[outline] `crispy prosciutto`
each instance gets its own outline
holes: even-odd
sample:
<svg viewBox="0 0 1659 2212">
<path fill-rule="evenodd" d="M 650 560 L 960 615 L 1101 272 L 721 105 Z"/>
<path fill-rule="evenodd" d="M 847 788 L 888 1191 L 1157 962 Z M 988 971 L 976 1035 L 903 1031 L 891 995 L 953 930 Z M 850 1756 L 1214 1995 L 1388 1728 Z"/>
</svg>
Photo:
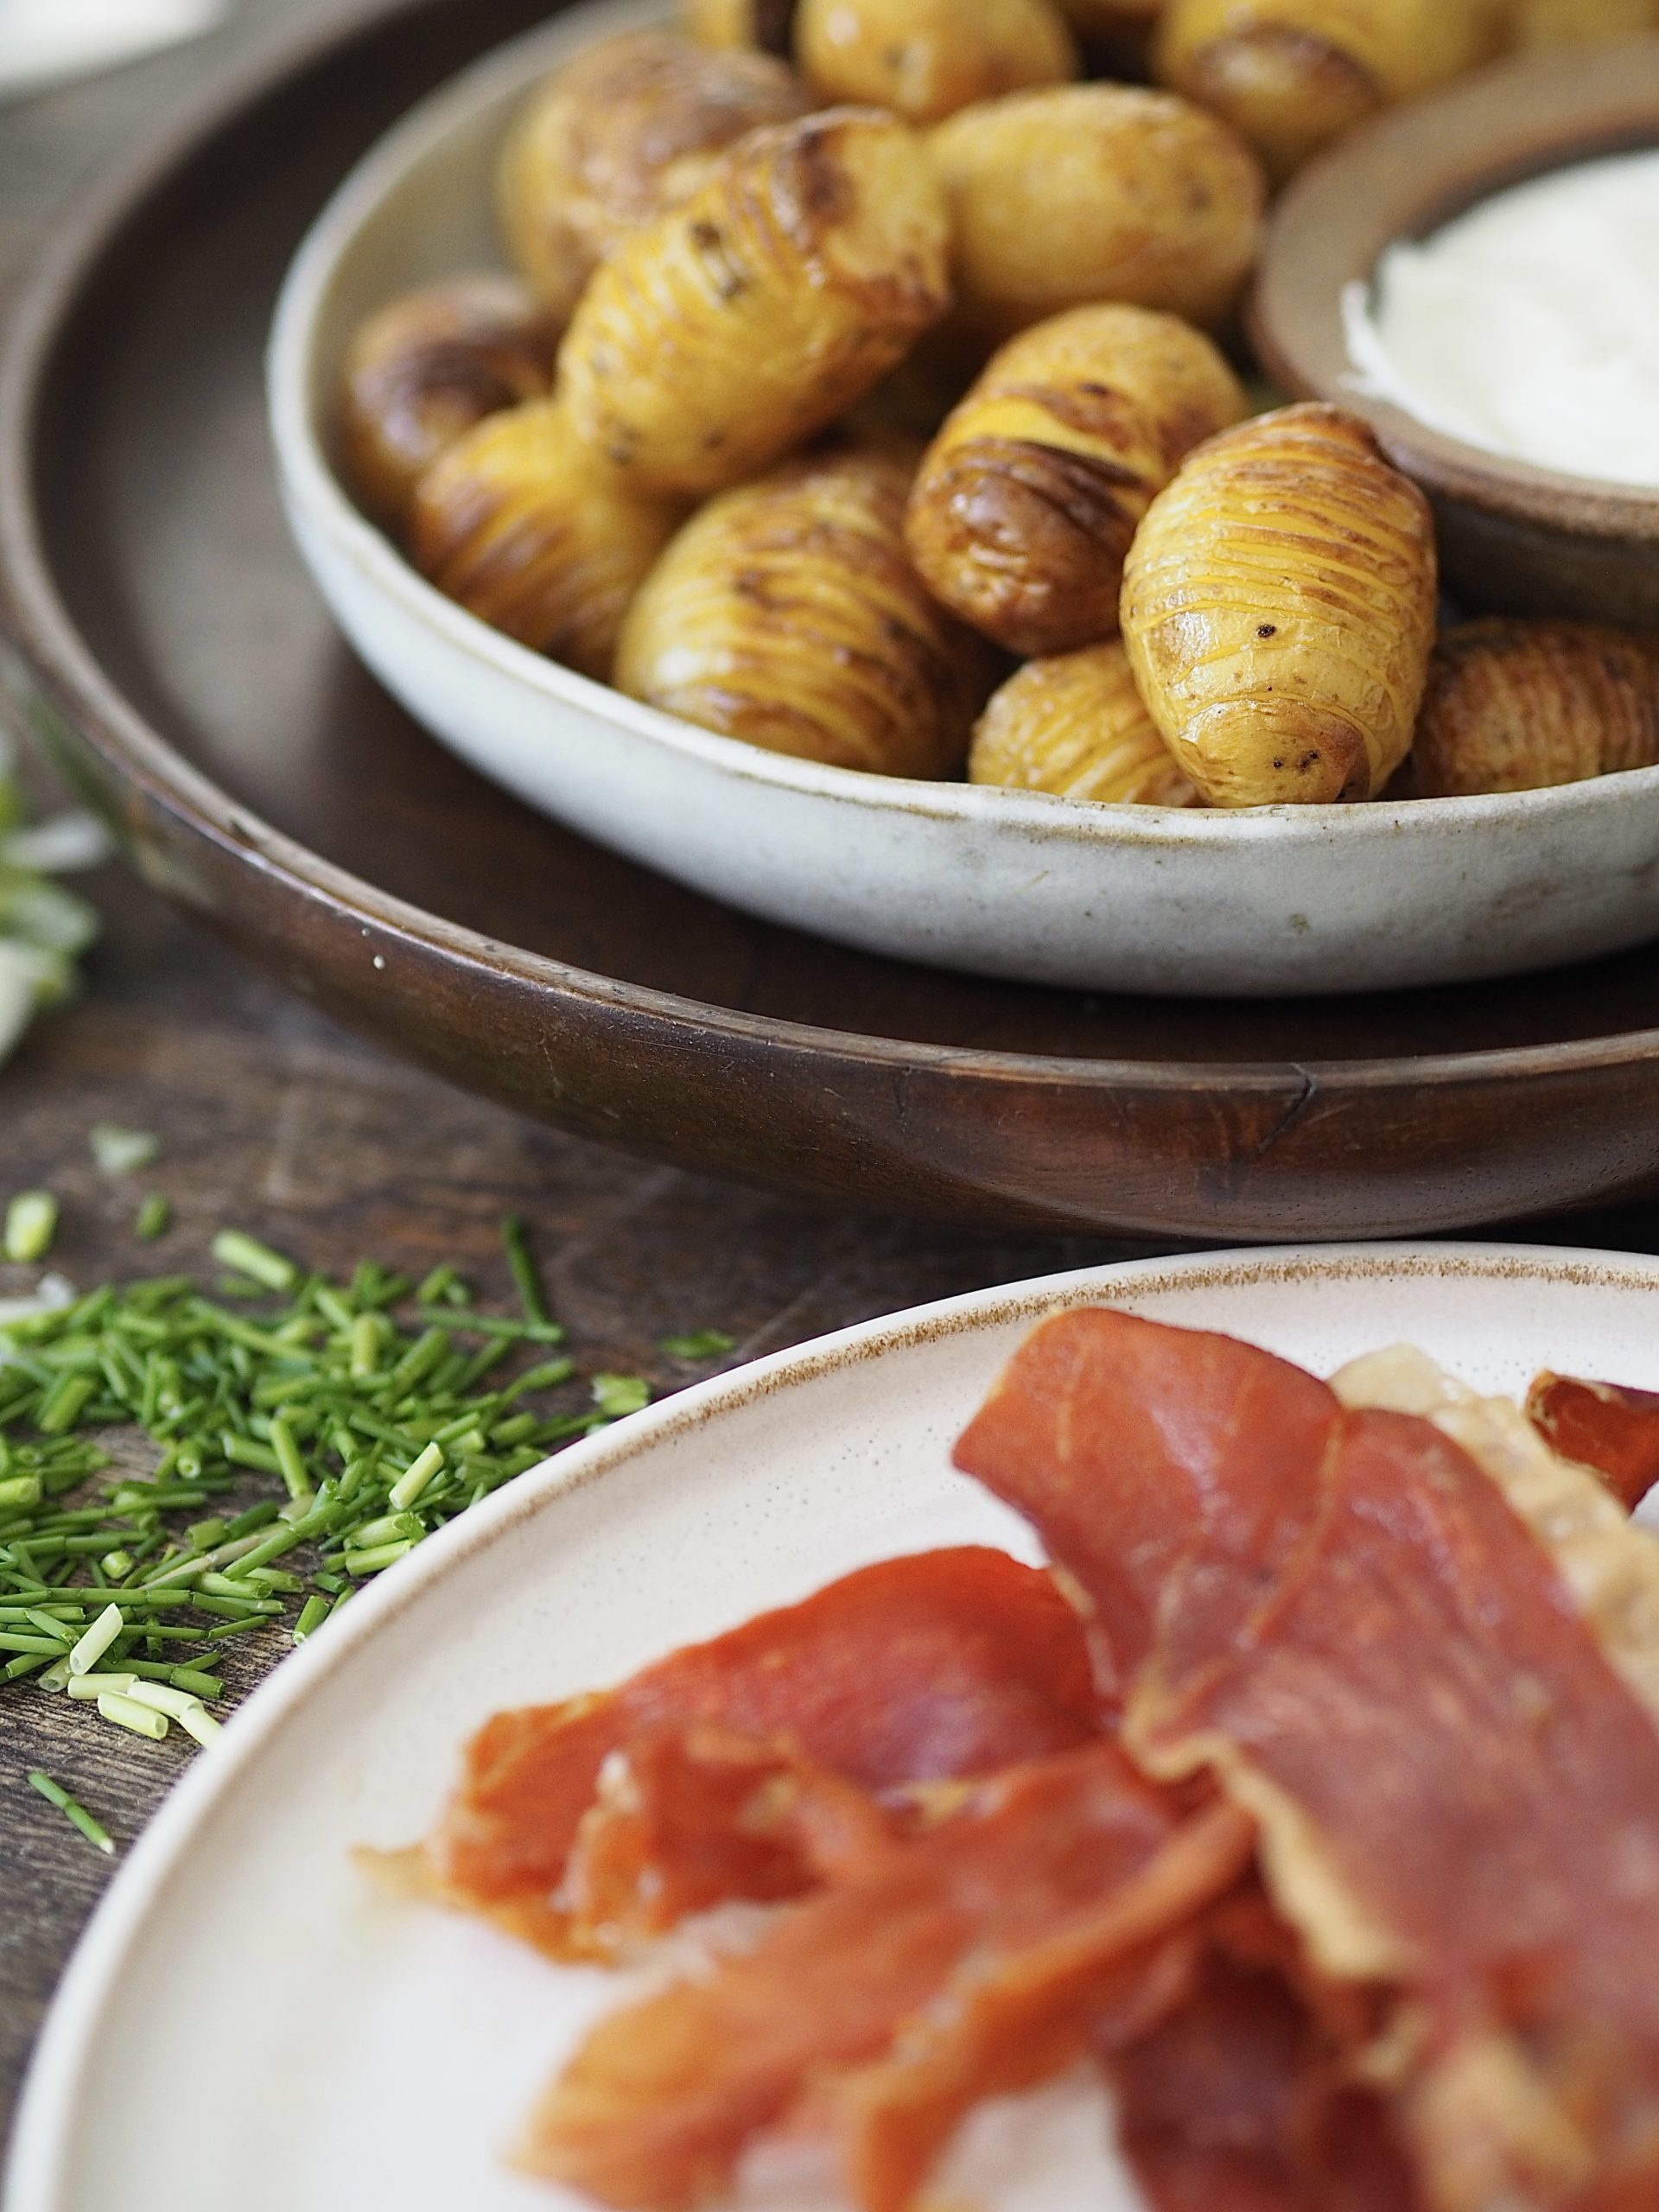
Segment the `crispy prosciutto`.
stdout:
<svg viewBox="0 0 1659 2212">
<path fill-rule="evenodd" d="M 1593 1469 L 1628 1510 L 1635 1511 L 1659 1481 L 1659 1395 L 1609 1383 L 1565 1377 L 1545 1371 L 1532 1382 L 1526 1402 L 1527 1415 L 1542 1436 L 1563 1457 Z"/>
<path fill-rule="evenodd" d="M 823 1809 L 835 1779 L 902 1804 L 907 1788 L 970 1777 L 1071 1747 L 1097 1734 L 1102 1722 L 1080 1624 L 1047 1574 L 989 1548 L 963 1548 L 886 1561 L 847 1577 L 798 1605 L 762 1616 L 711 1642 L 683 1649 L 608 1693 L 496 1715 L 468 1745 L 461 1786 L 424 1852 L 425 1876 L 446 1899 L 486 1912 L 557 1953 L 601 1944 L 625 1923 L 653 1927 L 727 1897 L 784 1897 L 808 1884 L 815 1846 L 785 1810 Z M 699 1726 L 750 1741 L 734 1765 L 689 1750 L 683 1731 Z M 588 1900 L 574 1912 L 564 1891 L 579 1834 L 592 1815 L 581 1868 Z M 620 1885 L 628 1853 L 634 1853 L 633 1903 Z M 677 1762 L 682 1789 L 662 1787 L 669 1763 Z M 811 1779 L 810 1807 L 798 1793 Z"/>
<path fill-rule="evenodd" d="M 1199 1949 L 1197 1923 L 1246 1872 L 1254 1847 L 1253 1823 L 1231 1807 L 1214 1801 L 1193 1809 L 1142 1780 L 1111 1743 L 1100 1741 L 986 1781 L 948 1822 L 863 1856 L 821 1891 L 779 1916 L 754 1947 L 603 2021 L 544 2099 L 520 2153 L 523 2164 L 619 2207 L 687 2207 L 721 2184 L 753 2136 L 792 2114 L 809 2089 L 810 2116 L 839 2139 L 859 2201 L 873 2212 L 903 2207 L 961 2113 L 980 2095 L 1032 2081 L 1066 2064 L 1102 2032 L 1122 2042 L 1155 2024 L 1187 1987 Z"/>
<path fill-rule="evenodd" d="M 1261 1822 L 1263 1876 L 1274 1903 L 1326 1980 L 1376 1988 L 1387 2000 L 1369 2067 L 1389 2099 L 1434 2212 L 1627 2212 L 1659 2203 L 1659 1977 L 1646 1962 L 1659 1961 L 1659 1732 L 1651 1713 L 1607 1658 L 1546 1542 L 1463 1445 L 1419 1414 L 1351 1408 L 1302 1371 L 1225 1338 L 1174 1332 L 1120 1313 L 1083 1312 L 1049 1323 L 1027 1344 L 957 1447 L 958 1464 L 1028 1516 L 1088 1602 L 1102 1684 L 1122 1706 L 1124 1744 L 1143 1770 L 1166 1779 L 1205 1772 Z"/>
</svg>

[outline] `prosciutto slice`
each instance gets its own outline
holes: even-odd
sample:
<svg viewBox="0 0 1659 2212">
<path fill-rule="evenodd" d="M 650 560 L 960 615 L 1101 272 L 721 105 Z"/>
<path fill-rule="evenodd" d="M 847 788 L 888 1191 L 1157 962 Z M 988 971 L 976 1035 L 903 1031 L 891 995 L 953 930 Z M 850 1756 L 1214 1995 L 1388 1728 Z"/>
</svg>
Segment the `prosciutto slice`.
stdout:
<svg viewBox="0 0 1659 2212">
<path fill-rule="evenodd" d="M 1036 1332 L 957 1446 L 957 1463 L 1027 1516 L 1089 1604 L 1102 1686 L 1122 1707 L 1124 1743 L 1144 1771 L 1167 1779 L 1205 1772 L 1260 1821 L 1264 1880 L 1321 1976 L 1379 1992 L 1381 2023 L 1366 2064 L 1389 2096 L 1434 2212 L 1622 2212 L 1659 2202 L 1659 1976 L 1646 1964 L 1659 1959 L 1659 1729 L 1624 1674 L 1614 1670 L 1545 1541 L 1462 1444 L 1420 1414 L 1344 1408 L 1327 1386 L 1251 1347 L 1096 1310 L 1065 1315 Z"/>
<path fill-rule="evenodd" d="M 1609 1383 L 1562 1376 L 1546 1371 L 1534 1379 L 1526 1401 L 1527 1416 L 1552 1447 L 1564 1458 L 1591 1467 L 1626 1508 L 1634 1513 L 1659 1481 L 1659 1395 Z"/>
<path fill-rule="evenodd" d="M 746 2143 L 810 2101 L 811 2122 L 838 2137 L 858 2199 L 873 2212 L 904 2206 L 960 2114 L 979 2096 L 1057 2071 L 1086 2049 L 1103 2014 L 1118 2023 L 1119 2038 L 1147 2029 L 1180 1996 L 1196 1955 L 1195 1923 L 1246 1872 L 1255 1841 L 1250 1821 L 1217 1802 L 1192 1811 L 1141 1778 L 1111 1743 L 1102 1741 L 984 1782 L 945 1825 L 863 1856 L 829 1886 L 777 1916 L 755 1946 L 602 2021 L 543 2100 L 520 2154 L 524 2166 L 621 2208 L 687 2207 L 726 2183 Z"/>
<path fill-rule="evenodd" d="M 580 1828 L 595 1802 L 605 1763 L 658 1731 L 708 1724 L 877 1795 L 984 1774 L 1077 1745 L 1099 1732 L 1102 1717 L 1080 1624 L 1048 1576 L 991 1548 L 960 1548 L 887 1561 L 846 1577 L 801 1604 L 762 1616 L 711 1642 L 684 1648 L 607 1693 L 495 1715 L 468 1745 L 461 1785 L 423 1853 L 421 1877 L 447 1900 L 486 1912 L 559 1955 L 582 1948 L 583 1932 L 562 1895 Z M 789 1893 L 788 1856 L 761 1847 L 753 1856 L 757 1887 L 744 1884 L 740 1853 L 727 1853 L 717 1879 L 681 1883 L 677 1910 L 734 1895 Z"/>
</svg>

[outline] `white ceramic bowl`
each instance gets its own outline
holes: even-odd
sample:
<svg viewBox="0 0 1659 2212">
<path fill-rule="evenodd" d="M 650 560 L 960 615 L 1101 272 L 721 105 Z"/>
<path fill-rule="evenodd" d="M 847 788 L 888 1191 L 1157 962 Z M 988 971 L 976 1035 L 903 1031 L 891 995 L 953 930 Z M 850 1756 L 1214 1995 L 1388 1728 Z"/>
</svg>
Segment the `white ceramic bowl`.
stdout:
<svg viewBox="0 0 1659 2212">
<path fill-rule="evenodd" d="M 1225 813 L 1088 804 L 1033 794 L 882 778 L 798 761 L 700 730 L 580 677 L 495 632 L 435 591 L 355 509 L 332 471 L 325 442 L 331 397 L 345 341 L 359 318 L 406 287 L 499 259 L 488 188 L 494 153 L 513 103 L 544 70 L 599 35 L 661 19 L 660 0 L 601 0 L 490 55 L 416 109 L 354 170 L 317 220 L 292 266 L 279 303 L 268 362 L 271 415 L 284 502 L 302 556 L 343 630 L 380 681 L 441 741 L 527 803 L 604 844 L 738 907 L 874 952 L 1031 982 L 1182 995 L 1317 995 L 1487 977 L 1551 966 L 1623 948 L 1659 931 L 1659 769 L 1546 791 L 1478 798 Z"/>
</svg>

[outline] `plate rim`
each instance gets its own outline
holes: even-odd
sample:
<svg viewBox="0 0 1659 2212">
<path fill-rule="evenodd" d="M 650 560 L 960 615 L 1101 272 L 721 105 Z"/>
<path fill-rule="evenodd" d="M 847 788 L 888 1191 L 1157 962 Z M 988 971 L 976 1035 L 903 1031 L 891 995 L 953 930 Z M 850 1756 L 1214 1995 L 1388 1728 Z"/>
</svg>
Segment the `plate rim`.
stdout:
<svg viewBox="0 0 1659 2212">
<path fill-rule="evenodd" d="M 217 920 L 212 895 L 190 881 L 192 855 L 234 870 L 251 867 L 295 915 L 321 911 L 341 925 L 487 981 L 508 979 L 557 1005 L 634 1017 L 662 1039 L 690 1030 L 705 1040 L 794 1052 L 852 1067 L 1058 1084 L 1078 1092 L 1182 1092 L 1217 1087 L 1236 1095 L 1278 1096 L 1290 1084 L 1373 1092 L 1534 1079 L 1643 1066 L 1659 1060 L 1659 1023 L 1594 1037 L 1436 1053 L 1395 1052 L 1373 1058 L 1233 1061 L 1093 1058 L 914 1041 L 749 1013 L 610 977 L 468 930 L 391 895 L 273 828 L 194 766 L 128 700 L 73 620 L 46 553 L 33 493 L 33 434 L 53 353 L 96 281 L 100 264 L 168 185 L 286 82 L 405 16 L 412 22 L 447 0 L 354 0 L 348 20 L 312 24 L 234 58 L 126 163 L 72 202 L 45 252 L 20 282 L 0 337 L 0 601 L 13 619 L 13 653 L 109 776 L 119 804 L 99 795 L 138 873 L 176 900 Z"/>
<path fill-rule="evenodd" d="M 1439 1279 L 1529 1279 L 1659 1292 L 1659 1255 L 1483 1241 L 1243 1247 L 1111 1262 L 1000 1284 L 911 1306 L 814 1338 L 698 1382 L 545 1461 L 447 1526 L 364 1591 L 327 1637 L 311 1639 L 280 1662 L 232 1716 L 223 1737 L 187 1769 L 125 1855 L 79 1937 L 51 1999 L 26 2073 L 0 2190 L 0 2212 L 65 2212 L 60 2190 L 91 2040 L 156 1899 L 180 1874 L 196 1831 L 289 1721 L 342 1663 L 463 1562 L 502 1541 L 508 1532 L 667 1441 L 823 1375 L 943 1338 L 1039 1315 L 1077 1294 L 1309 1276 L 1342 1282 L 1407 1275 Z"/>
</svg>

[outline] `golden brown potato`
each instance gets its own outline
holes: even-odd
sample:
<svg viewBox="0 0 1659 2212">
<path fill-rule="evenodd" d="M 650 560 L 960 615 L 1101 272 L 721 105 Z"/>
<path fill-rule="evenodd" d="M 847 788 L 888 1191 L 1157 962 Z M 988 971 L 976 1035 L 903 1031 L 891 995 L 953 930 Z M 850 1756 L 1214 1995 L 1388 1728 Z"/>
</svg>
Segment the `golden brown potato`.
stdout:
<svg viewBox="0 0 1659 2212">
<path fill-rule="evenodd" d="M 1489 620 L 1460 626 L 1446 633 L 1433 656 L 1413 760 L 1416 791 L 1425 797 L 1518 791 L 1565 784 L 1659 763 L 1659 639 L 1589 623 Z"/>
<path fill-rule="evenodd" d="M 690 721 L 769 749 L 848 767 L 902 776 L 943 777 L 958 767 L 991 674 L 989 652 L 933 602 L 908 563 L 901 528 L 912 457 L 894 451 L 851 449 L 800 458 L 709 503 L 678 534 L 641 589 L 624 626 L 615 677 L 622 690 Z"/>
<path fill-rule="evenodd" d="M 1368 427 L 1336 408 L 1309 404 L 1247 422 L 1201 447 L 1153 503 L 1128 556 L 1122 606 L 1122 634 L 1142 696 L 1179 761 L 1207 801 L 1224 806 L 1368 798 L 1386 783 L 1410 747 L 1435 630 L 1436 563 L 1432 518 L 1422 493 L 1384 461 Z"/>
<path fill-rule="evenodd" d="M 1178 318 L 1132 306 L 1080 307 L 1031 328 L 1002 347 L 949 419 L 925 457 L 910 501 L 906 529 L 913 559 L 938 598 L 996 642 L 1020 654 L 1059 654 L 1116 635 L 1124 559 L 1141 518 L 1189 450 L 1244 416 L 1247 405 L 1239 383 L 1211 340 Z"/>
<path fill-rule="evenodd" d="M 1517 0 L 1510 22 L 1511 43 L 1525 48 L 1586 44 L 1635 35 L 1659 26 L 1659 6 L 1655 0 Z"/>
<path fill-rule="evenodd" d="M 679 17 L 686 34 L 706 45 L 716 48 L 747 48 L 785 57 L 792 51 L 792 30 L 798 0 L 680 0 Z"/>
<path fill-rule="evenodd" d="M 1224 117 L 1257 149 L 1274 179 L 1284 179 L 1321 148 L 1382 108 L 1427 90 L 1488 59 L 1502 43 L 1501 0 L 1168 0 L 1154 43 L 1154 68 L 1159 79 Z"/>
<path fill-rule="evenodd" d="M 1198 804 L 1198 794 L 1179 766 L 1141 701 L 1122 644 L 1113 642 L 1061 656 L 1029 661 L 993 695 L 975 729 L 968 760 L 969 780 L 1102 803 L 1188 806 Z"/>
<path fill-rule="evenodd" d="M 389 527 L 400 527 L 416 480 L 454 441 L 486 416 L 547 392 L 557 332 L 523 286 L 509 277 L 486 274 L 458 277 L 404 296 L 367 319 L 353 336 L 343 366 L 338 423 L 340 454 L 345 474 L 366 509 Z"/>
<path fill-rule="evenodd" d="M 794 30 L 795 59 L 816 92 L 825 99 L 888 106 L 915 124 L 936 123 L 970 104 L 1027 87 L 1065 82 L 1078 76 L 1081 60 L 1065 21 L 1049 0 L 976 0 L 965 9 L 959 0 L 799 0 Z"/>
<path fill-rule="evenodd" d="M 408 538 L 410 558 L 440 589 L 497 629 L 597 679 L 609 678 L 619 626 L 633 593 L 671 535 L 683 511 L 644 500 L 618 486 L 613 475 L 574 437 L 557 403 L 543 400 L 489 417 L 456 442 L 420 481 L 411 505 Z"/>
<path fill-rule="evenodd" d="M 632 481 L 654 493 L 703 494 L 752 476 L 842 414 L 881 380 L 948 303 L 944 201 L 920 143 L 899 120 L 871 109 L 837 109 L 747 137 L 697 195 L 628 239 L 594 276 L 561 349 L 558 380 L 580 435 Z"/>
<path fill-rule="evenodd" d="M 1073 305 L 1111 300 L 1167 310 L 1208 327 L 1223 320 L 1236 302 L 1259 251 L 1266 181 L 1252 152 L 1228 126 L 1177 96 L 1139 87 L 1097 84 L 1025 93 L 964 111 L 933 130 L 929 142 L 949 200 L 954 231 L 953 275 L 960 310 L 968 321 L 1001 337 Z"/>
<path fill-rule="evenodd" d="M 670 34 L 646 31 L 611 38 L 582 53 L 546 80 L 524 106 L 505 143 L 497 174 L 497 209 L 511 256 L 551 311 L 566 320 L 595 267 L 627 233 L 696 193 L 726 149 L 752 128 L 798 118 L 813 105 L 805 87 L 782 62 L 756 53 L 714 51 Z"/>
</svg>

